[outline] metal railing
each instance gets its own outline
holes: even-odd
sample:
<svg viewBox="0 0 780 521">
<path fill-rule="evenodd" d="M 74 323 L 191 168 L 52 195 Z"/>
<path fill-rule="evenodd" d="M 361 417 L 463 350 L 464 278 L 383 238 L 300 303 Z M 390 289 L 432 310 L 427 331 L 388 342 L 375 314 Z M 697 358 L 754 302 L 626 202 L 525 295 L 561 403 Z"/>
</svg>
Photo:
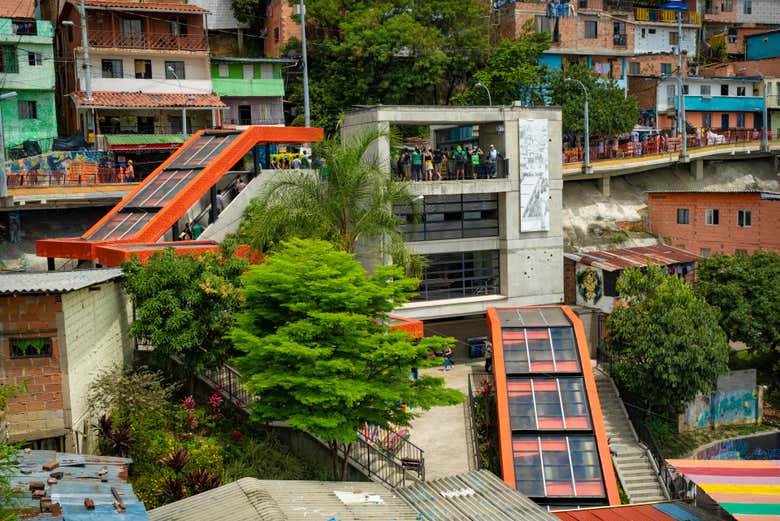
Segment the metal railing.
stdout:
<svg viewBox="0 0 780 521">
<path fill-rule="evenodd" d="M 98 30 L 90 29 L 88 33 L 89 45 L 95 47 L 107 47 L 140 49 L 165 50 L 208 51 L 208 40 L 205 31 L 183 35 L 167 33 L 144 33 L 116 32 L 109 30 Z"/>
<path fill-rule="evenodd" d="M 201 375 L 214 384 L 213 387 L 218 388 L 229 396 L 236 406 L 242 407 L 252 402 L 254 398 L 249 392 L 244 389 L 240 382 L 241 375 L 236 369 L 226 363 L 221 366 L 213 369 L 206 369 Z"/>
<path fill-rule="evenodd" d="M 476 165 L 471 164 L 469 159 L 463 164 L 462 173 L 459 174 L 459 168 L 457 162 L 450 159 L 443 168 L 439 168 L 439 174 L 436 174 L 436 165 L 432 174 L 426 175 L 423 167 L 422 173 L 419 180 L 424 181 L 469 181 L 479 179 L 501 179 L 509 177 L 509 160 L 505 158 L 500 158 L 494 163 L 483 161 Z M 395 174 L 401 181 L 415 181 L 415 174 L 411 164 L 400 164 L 396 162 L 392 165 Z"/>
<path fill-rule="evenodd" d="M 31 170 L 7 174 L 7 188 L 41 187 L 54 186 L 79 186 L 124 183 L 125 181 L 119 169 L 112 167 L 99 167 L 90 172 L 84 172 L 77 169 L 59 169 L 42 173 Z"/>
</svg>

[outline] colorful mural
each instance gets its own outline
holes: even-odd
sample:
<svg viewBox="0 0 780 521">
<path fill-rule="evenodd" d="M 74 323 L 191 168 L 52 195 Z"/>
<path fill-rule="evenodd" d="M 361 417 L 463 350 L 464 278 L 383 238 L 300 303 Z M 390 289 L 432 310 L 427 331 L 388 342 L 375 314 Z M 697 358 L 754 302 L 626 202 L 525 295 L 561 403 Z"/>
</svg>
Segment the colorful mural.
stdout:
<svg viewBox="0 0 780 521">
<path fill-rule="evenodd" d="M 754 371 L 734 371 L 719 378 L 717 389 L 708 395 L 701 394 L 689 403 L 684 413 L 680 415 L 678 425 L 680 432 L 708 428 L 714 426 L 740 424 L 753 424 L 761 421 L 761 401 L 762 389 L 756 386 Z"/>
<path fill-rule="evenodd" d="M 7 161 L 6 166 L 8 174 L 8 186 L 46 186 L 52 184 L 65 184 L 74 172 L 80 169 L 92 172 L 102 168 L 113 169 L 113 158 L 110 153 L 98 151 L 55 151 L 22 159 Z"/>
<path fill-rule="evenodd" d="M 596 304 L 602 297 L 603 293 L 603 285 L 602 276 L 600 272 L 592 268 L 587 268 L 576 273 L 577 291 L 578 293 L 586 303 Z"/>
</svg>

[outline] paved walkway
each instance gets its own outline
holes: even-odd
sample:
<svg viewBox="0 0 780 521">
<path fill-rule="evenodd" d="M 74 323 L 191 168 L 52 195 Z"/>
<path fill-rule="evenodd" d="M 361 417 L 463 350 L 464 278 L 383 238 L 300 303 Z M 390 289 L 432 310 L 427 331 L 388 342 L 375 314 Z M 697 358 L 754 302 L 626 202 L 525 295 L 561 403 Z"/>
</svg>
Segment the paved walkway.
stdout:
<svg viewBox="0 0 780 521">
<path fill-rule="evenodd" d="M 426 481 L 476 470 L 473 465 L 473 445 L 469 427 L 468 404 L 465 402 L 456 406 L 436 407 L 422 413 L 410 426 L 410 440 L 424 451 L 426 477 Z M 471 372 L 471 366 L 457 363 L 449 372 L 439 367 L 422 370 L 421 374 L 444 377 L 448 387 L 455 388 L 467 395 L 468 389 L 468 376 Z"/>
</svg>

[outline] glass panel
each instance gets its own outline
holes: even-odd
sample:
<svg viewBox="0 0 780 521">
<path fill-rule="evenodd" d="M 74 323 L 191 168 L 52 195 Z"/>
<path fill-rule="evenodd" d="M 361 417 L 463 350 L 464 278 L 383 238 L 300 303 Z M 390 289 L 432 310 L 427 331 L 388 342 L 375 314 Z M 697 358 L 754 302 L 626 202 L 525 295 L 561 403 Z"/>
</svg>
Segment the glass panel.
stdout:
<svg viewBox="0 0 780 521">
<path fill-rule="evenodd" d="M 587 399 L 585 389 L 583 378 L 561 378 L 558 382 L 563 402 L 563 406 L 567 429 L 587 429 L 591 428 L 591 424 Z"/>
<path fill-rule="evenodd" d="M 546 484 L 546 496 L 570 496 L 574 495 L 574 491 L 569 456 L 565 437 L 559 438 L 542 438 L 542 449 L 543 455 L 544 473 Z"/>
<path fill-rule="evenodd" d="M 515 471 L 516 489 L 527 496 L 538 497 L 545 495 L 544 485 L 541 476 L 541 459 L 539 454 L 537 437 L 526 436 L 513 438 L 513 452 L 515 467 Z"/>
<path fill-rule="evenodd" d="M 505 371 L 507 374 L 520 373 L 527 373 L 529 369 L 523 329 L 518 329 L 504 328 L 502 332 L 502 342 L 504 351 Z"/>
<path fill-rule="evenodd" d="M 536 403 L 538 418 L 538 427 L 541 429 L 560 429 L 564 427 L 561 409 L 561 405 L 558 392 L 558 387 L 556 381 L 552 379 L 534 379 L 534 384 L 533 386 Z"/>
<path fill-rule="evenodd" d="M 528 328 L 526 331 L 528 346 L 530 352 L 531 368 L 532 372 L 551 372 L 556 370 L 553 362 L 553 357 L 549 338 L 548 329 L 544 328 Z"/>
<path fill-rule="evenodd" d="M 510 380 L 507 382 L 509 406 L 510 426 L 512 430 L 535 429 L 537 425 L 534 411 L 533 398 L 531 392 L 531 384 L 530 380 Z"/>
<path fill-rule="evenodd" d="M 602 474 L 595 439 L 590 436 L 574 436 L 569 438 L 569 444 L 574 472 L 574 478 L 576 483 L 578 496 L 605 496 Z"/>
<path fill-rule="evenodd" d="M 572 328 L 551 328 L 550 333 L 558 372 L 580 372 L 580 366 L 577 348 Z"/>
</svg>

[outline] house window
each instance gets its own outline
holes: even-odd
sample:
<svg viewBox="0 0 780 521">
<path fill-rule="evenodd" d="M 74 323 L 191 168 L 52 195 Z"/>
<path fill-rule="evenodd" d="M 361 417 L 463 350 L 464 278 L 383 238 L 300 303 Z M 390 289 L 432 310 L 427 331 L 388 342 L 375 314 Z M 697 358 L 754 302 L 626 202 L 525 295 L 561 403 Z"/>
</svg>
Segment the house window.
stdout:
<svg viewBox="0 0 780 521">
<path fill-rule="evenodd" d="M 747 250 L 743 249 L 735 249 L 735 255 L 747 255 Z"/>
<path fill-rule="evenodd" d="M 636 62 L 630 62 L 629 65 L 629 74 L 634 75 L 639 75 L 640 73 L 640 63 Z"/>
<path fill-rule="evenodd" d="M 641 38 L 645 38 L 646 36 L 646 28 L 642 27 L 644 28 L 641 28 Z"/>
<path fill-rule="evenodd" d="M 550 19 L 543 15 L 538 15 L 534 17 L 534 27 L 535 33 L 551 33 L 550 23 Z"/>
<path fill-rule="evenodd" d="M 721 114 L 721 129 L 729 129 L 730 127 L 730 118 L 729 114 Z"/>
<path fill-rule="evenodd" d="M 240 125 L 251 125 L 252 121 L 251 110 L 251 105 L 238 105 L 238 119 Z"/>
<path fill-rule="evenodd" d="M 275 43 L 279 43 L 280 41 L 280 31 L 279 27 L 275 27 L 274 30 L 274 41 Z"/>
<path fill-rule="evenodd" d="M 687 208 L 678 208 L 677 211 L 677 224 L 689 224 L 689 209 Z"/>
<path fill-rule="evenodd" d="M 743 10 L 744 14 L 752 14 L 752 0 L 744 0 Z"/>
<path fill-rule="evenodd" d="M 711 128 L 712 124 L 712 113 L 708 112 L 703 112 L 702 115 L 702 127 L 706 128 L 707 129 Z"/>
<path fill-rule="evenodd" d="M 465 194 L 461 195 L 430 195 L 425 197 L 421 208 L 417 212 L 410 206 L 394 206 L 394 213 L 401 222 L 401 231 L 405 241 L 424 241 L 484 237 L 495 237 L 499 236 L 498 198 L 496 194 Z M 271 107 L 265 103 L 265 107 Z"/>
<path fill-rule="evenodd" d="M 218 67 L 218 76 L 223 78 L 227 78 L 229 75 L 229 68 L 228 64 L 219 64 Z"/>
<path fill-rule="evenodd" d="M 719 225 L 719 209 L 705 209 L 705 225 Z"/>
<path fill-rule="evenodd" d="M 672 64 L 670 63 L 661 63 L 660 67 L 661 69 L 661 75 L 664 76 L 670 76 L 672 73 Z"/>
<path fill-rule="evenodd" d="M 589 21 L 587 20 L 584 22 L 585 36 L 586 39 L 594 39 L 598 38 L 598 21 Z"/>
<path fill-rule="evenodd" d="M 176 79 L 181 80 L 185 79 L 185 66 L 183 61 L 165 61 L 166 79 Z"/>
<path fill-rule="evenodd" d="M 187 25 L 185 22 L 177 21 L 170 21 L 170 30 L 171 34 L 175 35 L 179 35 L 186 36 L 187 34 Z"/>
<path fill-rule="evenodd" d="M 245 80 L 246 80 L 250 81 L 254 79 L 254 65 L 250 64 L 246 64 L 242 66 L 243 78 Z"/>
<path fill-rule="evenodd" d="M 42 64 L 42 57 L 41 53 L 33 52 L 28 52 L 28 64 L 31 66 L 41 66 Z"/>
<path fill-rule="evenodd" d="M 709 248 L 701 248 L 700 253 L 701 257 L 702 257 L 706 258 L 710 256 L 711 252 Z"/>
<path fill-rule="evenodd" d="M 652 28 L 648 29 L 648 34 L 652 34 L 650 35 L 656 34 L 656 30 L 657 29 Z"/>
<path fill-rule="evenodd" d="M 723 96 L 728 96 L 729 94 L 729 88 L 728 84 L 721 84 L 720 89 L 720 95 Z"/>
<path fill-rule="evenodd" d="M 152 79 L 152 65 L 151 60 L 140 60 L 136 59 L 134 63 L 135 73 L 135 79 Z"/>
<path fill-rule="evenodd" d="M 688 95 L 689 93 L 689 85 L 683 85 L 683 95 Z"/>
<path fill-rule="evenodd" d="M 711 96 L 711 86 L 709 85 L 701 85 L 700 88 L 700 95 L 703 96 Z"/>
<path fill-rule="evenodd" d="M 604 295 L 611 297 L 615 297 L 619 296 L 617 289 L 617 280 L 621 272 L 619 271 L 607 272 L 609 271 L 603 271 Z"/>
<path fill-rule="evenodd" d="M 748 210 L 739 210 L 737 213 L 737 226 L 742 227 L 750 227 L 752 224 L 752 212 Z"/>
<path fill-rule="evenodd" d="M 259 111 L 259 122 L 273 122 L 271 104 L 264 103 L 257 106 L 257 110 Z"/>
<path fill-rule="evenodd" d="M 123 78 L 123 61 L 118 59 L 104 59 L 101 61 L 102 75 L 103 78 Z"/>
<path fill-rule="evenodd" d="M 10 350 L 10 357 L 15 359 L 24 358 L 43 358 L 52 356 L 52 338 L 41 337 L 35 338 L 12 338 L 9 340 Z"/>
<path fill-rule="evenodd" d="M 741 112 L 737 114 L 737 120 L 736 127 L 739 128 L 744 128 L 745 126 L 745 113 Z"/>
<path fill-rule="evenodd" d="M 30 101 L 18 100 L 18 115 L 19 119 L 37 119 L 37 105 L 35 101 Z"/>
<path fill-rule="evenodd" d="M 678 45 L 679 41 L 679 36 L 678 32 L 672 30 L 669 34 L 669 44 L 672 45 Z"/>
<path fill-rule="evenodd" d="M 739 96 L 745 96 L 746 94 L 746 87 L 742 86 L 738 86 L 736 89 L 736 95 Z"/>
<path fill-rule="evenodd" d="M 261 79 L 275 79 L 273 64 L 268 63 L 260 64 L 260 75 Z"/>
<path fill-rule="evenodd" d="M 733 0 L 721 0 L 721 12 L 732 12 L 733 8 Z"/>
<path fill-rule="evenodd" d="M 18 73 L 18 67 L 17 50 L 15 46 L 2 46 L 0 49 L 0 72 L 5 73 Z"/>
</svg>

